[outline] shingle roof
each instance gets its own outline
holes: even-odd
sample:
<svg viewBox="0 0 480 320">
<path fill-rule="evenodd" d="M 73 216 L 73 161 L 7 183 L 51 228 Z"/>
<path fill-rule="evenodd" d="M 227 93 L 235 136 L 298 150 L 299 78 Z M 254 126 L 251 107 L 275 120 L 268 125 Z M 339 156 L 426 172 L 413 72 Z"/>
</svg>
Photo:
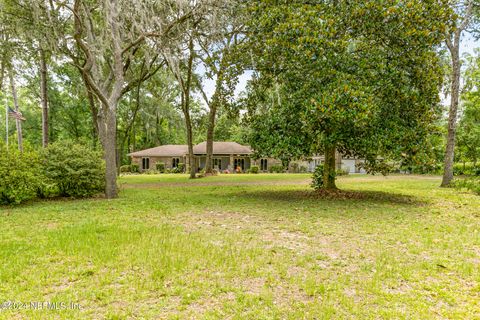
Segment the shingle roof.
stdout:
<svg viewBox="0 0 480 320">
<path fill-rule="evenodd" d="M 128 156 L 135 157 L 178 157 L 183 156 L 188 154 L 188 145 L 164 145 L 157 147 L 153 148 L 139 151 L 128 154 Z M 213 155 L 245 154 L 249 155 L 253 153 L 250 147 L 239 144 L 235 142 L 213 142 Z M 194 154 L 206 154 L 206 141 L 194 146 Z"/>
<path fill-rule="evenodd" d="M 213 142 L 213 154 L 221 155 L 232 154 L 252 154 L 252 151 L 250 147 L 239 144 L 235 142 Z M 206 141 L 194 146 L 194 154 L 206 154 Z"/>
<path fill-rule="evenodd" d="M 183 156 L 188 154 L 188 145 L 163 145 L 157 147 L 139 151 L 128 154 L 128 156 L 137 157 L 176 157 Z"/>
</svg>

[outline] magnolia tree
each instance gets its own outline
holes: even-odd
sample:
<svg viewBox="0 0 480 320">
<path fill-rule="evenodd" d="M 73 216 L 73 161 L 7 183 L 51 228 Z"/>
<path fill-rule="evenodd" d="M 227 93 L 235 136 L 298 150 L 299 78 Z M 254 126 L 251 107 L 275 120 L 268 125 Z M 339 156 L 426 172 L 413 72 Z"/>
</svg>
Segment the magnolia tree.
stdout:
<svg viewBox="0 0 480 320">
<path fill-rule="evenodd" d="M 250 54 L 250 62 L 256 73 L 250 84 L 246 104 L 249 110 L 247 119 L 251 125 L 250 141 L 259 156 L 274 156 L 286 161 L 324 153 L 323 189 L 335 189 L 335 151 L 348 155 L 365 158 L 368 171 L 375 172 L 383 168 L 381 159 L 400 159 L 410 157 L 421 150 L 427 133 L 439 113 L 439 95 L 442 79 L 436 48 L 441 42 L 450 17 L 447 1 L 369 1 L 321 2 L 280 4 L 269 1 L 251 1 L 247 9 L 252 17 L 246 30 L 250 37 L 246 51 Z"/>
<path fill-rule="evenodd" d="M 60 39 L 57 49 L 68 57 L 80 73 L 90 94 L 91 102 L 96 105 L 98 132 L 103 149 L 106 163 L 106 198 L 113 198 L 117 196 L 117 187 L 116 183 L 117 171 L 116 157 L 117 115 L 117 107 L 122 96 L 143 81 L 151 77 L 158 69 L 161 63 L 158 52 L 159 48 L 170 45 L 171 38 L 177 36 L 181 30 L 180 25 L 192 17 L 193 13 L 203 5 L 201 2 L 176 0 L 156 2 L 121 0 L 101 0 L 89 1 L 72 0 L 63 2 L 39 1 L 37 7 L 41 15 L 46 16 L 50 29 L 50 41 L 55 42 Z"/>
</svg>

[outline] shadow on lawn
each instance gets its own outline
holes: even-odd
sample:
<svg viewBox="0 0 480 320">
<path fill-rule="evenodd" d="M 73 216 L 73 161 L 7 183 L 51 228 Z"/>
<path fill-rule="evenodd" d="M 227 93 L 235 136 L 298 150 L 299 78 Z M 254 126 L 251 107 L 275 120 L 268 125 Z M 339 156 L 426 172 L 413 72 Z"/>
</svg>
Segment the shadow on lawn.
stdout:
<svg viewBox="0 0 480 320">
<path fill-rule="evenodd" d="M 332 192 L 297 190 L 272 190 L 270 191 L 255 191 L 237 194 L 237 197 L 247 197 L 245 198 L 273 201 L 282 201 L 293 202 L 309 200 L 312 201 L 317 201 L 354 202 L 363 201 L 386 204 L 423 205 L 427 203 L 416 197 L 408 195 L 383 192 L 379 191 L 361 191 L 339 190 Z"/>
</svg>

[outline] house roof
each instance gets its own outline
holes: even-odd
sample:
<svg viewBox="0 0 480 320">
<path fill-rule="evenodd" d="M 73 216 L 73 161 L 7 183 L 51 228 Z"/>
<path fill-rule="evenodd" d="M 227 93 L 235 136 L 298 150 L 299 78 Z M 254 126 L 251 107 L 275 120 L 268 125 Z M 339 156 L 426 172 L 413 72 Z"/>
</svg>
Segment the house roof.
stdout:
<svg viewBox="0 0 480 320">
<path fill-rule="evenodd" d="M 178 157 L 183 156 L 188 153 L 188 145 L 163 145 L 156 147 L 152 148 L 135 152 L 128 154 L 128 156 L 135 157 Z"/>
<path fill-rule="evenodd" d="M 221 155 L 228 154 L 252 154 L 252 151 L 250 147 L 239 144 L 235 142 L 213 142 L 213 154 L 223 154 Z M 203 142 L 193 147 L 194 154 L 206 154 L 206 142 Z"/>
<path fill-rule="evenodd" d="M 135 157 L 178 157 L 183 156 L 188 154 L 188 145 L 164 145 L 153 148 L 139 151 L 128 154 L 128 156 Z M 253 153 L 250 147 L 239 144 L 235 142 L 213 142 L 213 155 L 220 155 L 239 154 L 248 155 Z M 206 142 L 201 143 L 193 147 L 194 154 L 206 154 Z"/>
</svg>

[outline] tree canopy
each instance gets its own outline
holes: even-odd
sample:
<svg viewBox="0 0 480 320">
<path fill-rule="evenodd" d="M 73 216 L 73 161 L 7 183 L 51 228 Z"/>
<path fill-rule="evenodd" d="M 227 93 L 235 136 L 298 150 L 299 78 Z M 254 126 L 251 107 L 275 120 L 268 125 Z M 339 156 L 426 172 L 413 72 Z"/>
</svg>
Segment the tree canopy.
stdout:
<svg viewBox="0 0 480 320">
<path fill-rule="evenodd" d="M 249 27 L 252 66 L 257 72 L 249 90 L 250 123 L 252 127 L 250 141 L 259 152 L 288 160 L 320 153 L 331 159 L 335 150 L 358 157 L 365 157 L 374 170 L 379 158 L 386 159 L 408 157 L 418 152 L 433 121 L 439 114 L 439 92 L 442 82 L 442 73 L 436 49 L 441 42 L 449 21 L 448 5 L 441 5 L 436 1 L 410 2 L 387 1 L 337 2 L 284 2 L 256 1 L 250 10 L 252 17 Z M 325 185 L 334 188 L 332 169 L 326 158 Z"/>
</svg>

